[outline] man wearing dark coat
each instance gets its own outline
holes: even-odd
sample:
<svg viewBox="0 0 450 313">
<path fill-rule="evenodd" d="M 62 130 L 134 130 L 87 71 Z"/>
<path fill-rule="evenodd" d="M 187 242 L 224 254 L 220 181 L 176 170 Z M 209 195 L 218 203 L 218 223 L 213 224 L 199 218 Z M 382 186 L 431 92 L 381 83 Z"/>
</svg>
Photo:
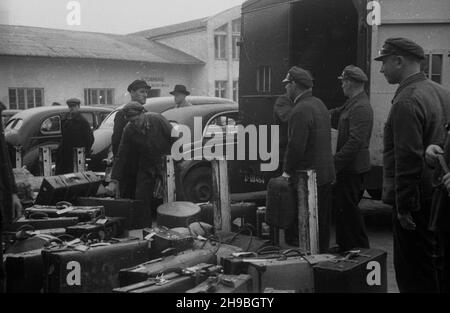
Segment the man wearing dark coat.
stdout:
<svg viewBox="0 0 450 313">
<path fill-rule="evenodd" d="M 369 248 L 369 242 L 362 215 L 358 206 L 363 194 L 363 177 L 370 169 L 370 158 L 369 147 L 371 134 L 373 126 L 373 111 L 370 105 L 369 99 L 364 89 L 364 85 L 368 80 L 367 76 L 360 68 L 350 64 L 343 71 L 342 75 L 338 77 L 342 82 L 343 93 L 348 99 L 343 106 L 329 111 L 331 115 L 332 127 L 338 130 L 337 146 L 334 161 L 336 173 L 336 183 L 333 188 L 334 196 L 334 201 L 333 205 L 336 218 L 336 242 L 340 251 L 348 251 L 354 248 Z"/>
<path fill-rule="evenodd" d="M 127 166 L 128 170 L 122 178 L 119 184 L 120 196 L 123 198 L 134 199 L 135 197 L 136 184 L 135 183 L 138 169 L 137 166 L 137 159 L 135 153 L 130 153 Z M 114 158 L 117 156 L 118 150 L 124 129 L 128 122 L 125 118 L 124 110 L 118 110 L 114 119 L 114 125 L 112 137 L 112 150 Z M 146 104 L 147 94 L 151 87 L 143 80 L 135 80 L 128 86 L 127 90 L 129 93 L 132 101 L 136 102 L 142 105 Z"/>
<path fill-rule="evenodd" d="M 129 122 L 125 128 L 113 166 L 111 177 L 111 182 L 107 187 L 108 194 L 115 194 L 117 186 L 117 182 L 120 182 L 128 170 L 127 164 L 131 153 L 135 154 L 138 168 L 137 175 L 134 182 L 136 186 L 135 195 L 135 200 L 142 200 L 147 208 L 151 211 L 156 179 L 162 170 L 162 166 L 163 156 L 171 154 L 171 146 L 175 139 L 171 137 L 172 126 L 161 114 L 151 113 L 146 113 L 142 105 L 136 102 L 129 102 L 123 109 L 125 117 Z M 151 226 L 150 220 L 148 225 Z"/>
<path fill-rule="evenodd" d="M 22 206 L 19 198 L 17 194 L 17 188 L 15 182 L 7 146 L 4 135 L 2 120 L 0 118 L 0 245 L 2 242 L 2 229 L 4 223 L 10 223 L 15 219 L 22 215 Z M 5 275 L 3 267 L 3 249 L 1 246 L 0 251 L 0 258 L 1 262 L 0 267 L 0 293 L 4 292 Z M 3 103 L 0 102 L 0 114 L 6 108 Z"/>
<path fill-rule="evenodd" d="M 279 156 L 280 163 L 279 170 L 281 171 L 283 167 L 283 159 L 287 144 L 288 138 L 288 123 L 290 116 L 292 110 L 294 106 L 294 104 L 287 94 L 285 94 L 278 97 L 275 102 L 274 106 L 273 115 L 273 124 L 279 126 L 279 152 L 280 158 Z"/>
<path fill-rule="evenodd" d="M 66 101 L 69 108 L 69 113 L 63 122 L 62 127 L 62 139 L 57 151 L 56 168 L 56 174 L 58 175 L 62 174 L 73 173 L 74 169 L 74 148 L 84 148 L 86 157 L 89 154 L 94 140 L 93 132 L 89 123 L 81 114 L 79 111 L 81 101 L 78 99 L 73 98 Z"/>
<path fill-rule="evenodd" d="M 381 71 L 390 84 L 400 84 L 393 99 L 384 132 L 383 172 L 383 202 L 393 205 L 394 265 L 399 292 L 435 292 L 439 290 L 437 264 L 441 261 L 437 249 L 437 236 L 428 227 L 432 194 L 432 169 L 425 165 L 425 150 L 429 145 L 443 143 L 443 134 L 442 127 L 445 123 L 444 108 L 450 100 L 448 92 L 440 85 L 428 79 L 420 69 L 421 61 L 425 59 L 423 48 L 411 40 L 404 38 L 389 38 L 385 42 L 377 61 L 382 61 Z"/>
<path fill-rule="evenodd" d="M 288 125 L 288 141 L 283 164 L 283 176 L 296 185 L 296 170 L 315 170 L 317 174 L 318 198 L 319 240 L 319 249 L 322 253 L 329 249 L 330 227 L 330 219 L 332 183 L 335 179 L 334 165 L 331 147 L 331 124 L 328 110 L 322 101 L 312 95 L 313 80 L 310 74 L 302 68 L 294 67 L 288 71 L 287 77 L 283 81 L 286 85 L 287 93 L 294 103 Z M 287 243 L 296 244 L 296 236 L 298 239 L 298 231 L 296 231 L 297 219 L 292 227 L 287 230 Z"/>
</svg>

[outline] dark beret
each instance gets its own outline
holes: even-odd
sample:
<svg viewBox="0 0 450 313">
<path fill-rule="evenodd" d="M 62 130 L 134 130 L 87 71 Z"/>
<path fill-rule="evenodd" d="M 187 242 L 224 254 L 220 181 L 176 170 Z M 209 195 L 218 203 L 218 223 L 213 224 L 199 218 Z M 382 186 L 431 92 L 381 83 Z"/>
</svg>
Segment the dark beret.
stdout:
<svg viewBox="0 0 450 313">
<path fill-rule="evenodd" d="M 126 118 L 129 118 L 138 115 L 145 110 L 142 104 L 141 104 L 137 102 L 133 101 L 128 103 L 122 109 Z"/>
<path fill-rule="evenodd" d="M 313 87 L 313 79 L 311 75 L 308 71 L 296 66 L 293 66 L 288 72 L 286 77 L 283 81 L 283 83 L 292 82 L 292 81 L 305 86 L 309 88 Z"/>
<path fill-rule="evenodd" d="M 141 88 L 150 89 L 151 89 L 151 86 L 148 85 L 146 81 L 142 80 L 135 80 L 128 86 L 127 91 L 129 92 L 137 90 Z"/>
<path fill-rule="evenodd" d="M 67 100 L 66 103 L 69 106 L 80 105 L 81 103 L 81 101 L 79 99 L 75 98 L 71 98 Z"/>
<path fill-rule="evenodd" d="M 385 41 L 379 56 L 374 60 L 378 61 L 382 61 L 384 57 L 391 55 L 413 56 L 421 60 L 425 59 L 425 55 L 424 50 L 421 46 L 409 39 L 405 38 L 390 38 Z"/>
<path fill-rule="evenodd" d="M 339 79 L 348 79 L 360 82 L 365 82 L 369 81 L 367 76 L 362 69 L 354 65 L 349 65 L 344 68 L 344 69 L 342 73 L 338 78 Z"/>
</svg>

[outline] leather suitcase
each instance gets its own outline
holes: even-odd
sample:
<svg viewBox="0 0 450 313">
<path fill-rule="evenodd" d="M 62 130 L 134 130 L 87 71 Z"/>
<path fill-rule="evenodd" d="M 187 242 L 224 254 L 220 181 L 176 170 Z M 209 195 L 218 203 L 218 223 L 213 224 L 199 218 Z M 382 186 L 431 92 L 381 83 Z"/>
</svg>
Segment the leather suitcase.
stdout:
<svg viewBox="0 0 450 313">
<path fill-rule="evenodd" d="M 141 229 L 147 227 L 151 227 L 151 211 L 146 207 L 142 201 L 129 199 L 102 198 L 94 197 L 81 197 L 77 199 L 76 204 L 80 206 L 103 206 L 105 216 L 112 217 L 125 217 L 127 221 L 126 225 L 127 229 Z"/>
<path fill-rule="evenodd" d="M 69 217 L 47 218 L 41 218 L 37 219 L 31 218 L 26 218 L 23 216 L 14 222 L 10 224 L 5 224 L 5 231 L 16 231 L 27 224 L 36 230 L 63 228 L 75 225 L 79 222 L 77 217 Z"/>
<path fill-rule="evenodd" d="M 387 277 L 386 264 L 387 252 L 376 249 L 362 249 L 358 252 L 350 253 L 343 257 L 339 256 L 333 261 L 317 263 L 314 267 L 315 288 L 317 293 L 387 293 Z"/>
<path fill-rule="evenodd" d="M 146 280 L 150 277 L 167 272 L 167 271 L 171 272 L 177 269 L 189 267 L 202 263 L 212 264 L 216 264 L 217 260 L 213 250 L 207 249 L 200 249 L 198 250 L 189 250 L 179 254 L 156 259 L 131 267 L 122 269 L 119 274 L 120 286 L 126 286 L 141 282 Z"/>
<path fill-rule="evenodd" d="M 267 288 L 272 288 L 282 290 L 295 290 L 296 293 L 315 293 L 313 264 L 336 258 L 329 254 L 308 256 L 304 257 L 300 256 L 297 250 L 286 250 L 277 258 L 268 258 L 264 259 L 250 258 L 246 260 L 247 266 L 246 274 L 251 275 L 253 283 L 253 290 L 262 293 Z"/>
<path fill-rule="evenodd" d="M 44 214 L 51 218 L 60 217 L 78 217 L 79 222 L 87 222 L 91 221 L 104 214 L 104 208 L 101 206 L 93 206 L 85 207 L 77 206 L 79 207 L 69 206 L 46 206 L 36 205 L 26 209 L 25 208 L 24 215 L 28 218 L 34 214 Z"/>
<path fill-rule="evenodd" d="M 99 292 L 112 292 L 113 289 L 119 287 L 119 280 L 118 278 L 120 269 L 131 267 L 144 262 L 149 259 L 149 242 L 145 240 L 140 240 L 132 238 L 128 238 L 98 245 L 91 245 L 89 248 L 83 245 L 58 249 L 44 249 L 42 252 L 44 263 L 44 270 L 46 274 L 44 282 L 44 292 L 49 293 L 76 293 Z"/>
<path fill-rule="evenodd" d="M 165 227 L 156 227 L 154 228 L 147 228 L 143 230 L 143 238 L 151 241 L 152 253 L 152 257 L 156 258 L 161 256 L 161 252 L 167 249 L 172 248 L 178 253 L 193 248 L 193 244 L 194 240 L 191 236 L 181 234 Z"/>
<path fill-rule="evenodd" d="M 277 227 L 283 229 L 288 228 L 292 220 L 297 218 L 297 207 L 296 192 L 289 180 L 283 177 L 277 177 L 269 180 L 267 187 L 266 208 L 266 222 L 268 225 Z"/>
<path fill-rule="evenodd" d="M 253 293 L 252 284 L 252 278 L 250 275 L 242 274 L 240 275 L 221 275 L 214 277 L 210 277 L 204 282 L 200 284 L 196 287 L 185 292 L 188 293 Z"/>
<path fill-rule="evenodd" d="M 90 239 L 109 240 L 115 238 L 120 238 L 129 235 L 125 226 L 126 222 L 126 219 L 122 217 L 105 217 L 96 220 L 95 222 L 82 223 L 72 226 L 66 228 L 67 235 L 68 234 L 78 238 L 85 236 Z"/>
<path fill-rule="evenodd" d="M 243 225 L 247 223 L 253 225 L 256 229 L 257 225 L 256 217 L 257 207 L 255 203 L 247 202 L 240 202 L 236 203 L 231 203 L 231 222 L 240 217 L 243 220 L 241 224 Z M 200 204 L 201 211 L 200 220 L 204 222 L 209 224 L 214 225 L 214 209 L 211 203 Z"/>
<path fill-rule="evenodd" d="M 220 272 L 220 267 L 210 264 L 201 264 L 185 269 L 181 271 L 173 272 L 163 275 L 153 277 L 145 281 L 128 286 L 114 289 L 114 292 L 121 293 L 181 293 L 193 288 L 204 281 L 209 276 Z"/>
<path fill-rule="evenodd" d="M 80 173 L 77 173 L 46 177 L 44 179 L 37 197 L 35 204 L 48 205 L 53 205 L 60 201 L 68 201 L 73 202 L 79 197 L 84 196 L 86 197 L 91 196 L 95 196 L 102 180 L 92 172 L 84 172 Z"/>
<path fill-rule="evenodd" d="M 19 253 L 6 255 L 5 267 L 6 275 L 6 293 L 42 293 L 44 272 L 44 267 L 41 253 L 42 249 L 38 249 Z"/>
</svg>

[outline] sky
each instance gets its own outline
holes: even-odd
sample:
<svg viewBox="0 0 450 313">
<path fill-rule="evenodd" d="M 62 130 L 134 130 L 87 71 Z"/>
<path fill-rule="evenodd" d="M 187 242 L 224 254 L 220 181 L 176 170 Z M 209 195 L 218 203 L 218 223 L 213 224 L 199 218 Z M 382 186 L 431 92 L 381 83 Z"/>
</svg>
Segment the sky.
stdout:
<svg viewBox="0 0 450 313">
<path fill-rule="evenodd" d="M 19 25 L 85 31 L 124 34 L 187 21 L 194 19 L 210 16 L 238 5 L 242 4 L 245 0 L 112 0 L 0 0 L 0 24 Z M 77 16 L 75 12 L 77 3 L 79 3 L 79 25 L 69 25 L 67 20 L 77 22 Z M 75 7 L 71 6 L 74 1 Z"/>
</svg>

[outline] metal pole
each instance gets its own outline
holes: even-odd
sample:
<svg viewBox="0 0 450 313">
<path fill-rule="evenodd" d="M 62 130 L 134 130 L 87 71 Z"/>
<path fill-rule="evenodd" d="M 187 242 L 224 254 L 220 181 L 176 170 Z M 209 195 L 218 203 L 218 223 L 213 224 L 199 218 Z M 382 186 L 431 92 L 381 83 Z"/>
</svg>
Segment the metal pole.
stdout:
<svg viewBox="0 0 450 313">
<path fill-rule="evenodd" d="M 83 147 L 78 147 L 73 149 L 73 160 L 74 164 L 73 169 L 74 167 L 74 173 L 81 172 L 85 172 L 86 168 L 85 152 L 85 148 Z"/>
<path fill-rule="evenodd" d="M 52 164 L 51 147 L 49 146 L 44 146 L 39 148 L 39 160 L 41 171 L 41 175 L 46 177 L 47 176 L 52 176 Z"/>
<path fill-rule="evenodd" d="M 231 231 L 231 209 L 230 204 L 229 185 L 227 167 L 227 161 L 224 159 L 219 159 L 211 161 L 212 167 L 212 174 L 213 194 L 214 220 L 214 225 L 216 229 L 226 231 Z"/>
<path fill-rule="evenodd" d="M 317 191 L 316 172 L 312 170 L 305 171 L 297 171 L 298 181 L 297 189 L 298 201 L 298 215 L 299 247 L 302 251 L 311 253 L 312 254 L 319 254 L 319 247 L 318 204 Z"/>
</svg>

